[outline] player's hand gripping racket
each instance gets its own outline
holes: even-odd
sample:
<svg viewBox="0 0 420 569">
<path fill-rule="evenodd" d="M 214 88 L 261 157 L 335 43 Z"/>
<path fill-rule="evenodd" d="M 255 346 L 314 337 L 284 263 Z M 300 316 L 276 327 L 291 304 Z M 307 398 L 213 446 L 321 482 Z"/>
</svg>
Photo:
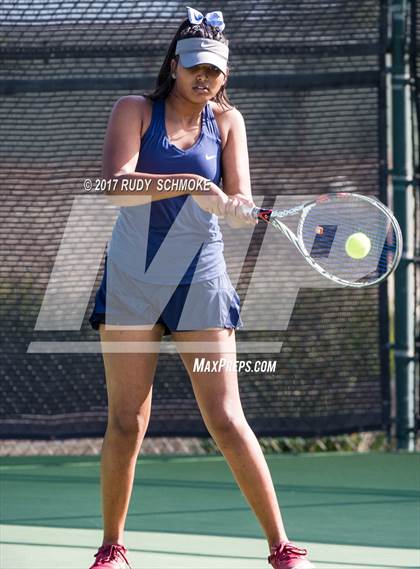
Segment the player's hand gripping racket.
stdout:
<svg viewBox="0 0 420 569">
<path fill-rule="evenodd" d="M 392 212 L 378 200 L 358 194 L 345 192 L 339 192 L 322 195 L 316 199 L 289 209 L 277 210 L 254 208 L 245 205 L 241 206 L 242 211 L 255 218 L 263 220 L 278 230 L 292 242 L 310 265 L 322 275 L 335 282 L 346 286 L 359 288 L 374 285 L 386 279 L 397 266 L 401 257 L 402 249 L 402 239 L 400 227 Z M 280 219 L 300 213 L 296 235 Z"/>
</svg>

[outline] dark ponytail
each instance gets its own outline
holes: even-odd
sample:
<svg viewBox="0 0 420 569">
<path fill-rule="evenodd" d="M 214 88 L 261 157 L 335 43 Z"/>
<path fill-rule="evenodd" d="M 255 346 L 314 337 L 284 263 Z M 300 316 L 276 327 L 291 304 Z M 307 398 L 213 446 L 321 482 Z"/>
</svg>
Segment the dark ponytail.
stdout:
<svg viewBox="0 0 420 569">
<path fill-rule="evenodd" d="M 153 92 L 144 94 L 145 97 L 153 101 L 159 99 L 166 99 L 173 87 L 175 81 L 172 77 L 171 70 L 171 60 L 179 58 L 175 53 L 177 40 L 196 37 L 216 40 L 224 44 L 228 45 L 228 41 L 224 35 L 218 28 L 210 26 L 204 22 L 197 24 L 191 24 L 187 18 L 181 24 L 172 40 L 158 75 L 155 88 Z M 230 109 L 234 106 L 230 103 L 224 84 L 213 100 L 226 109 Z"/>
</svg>

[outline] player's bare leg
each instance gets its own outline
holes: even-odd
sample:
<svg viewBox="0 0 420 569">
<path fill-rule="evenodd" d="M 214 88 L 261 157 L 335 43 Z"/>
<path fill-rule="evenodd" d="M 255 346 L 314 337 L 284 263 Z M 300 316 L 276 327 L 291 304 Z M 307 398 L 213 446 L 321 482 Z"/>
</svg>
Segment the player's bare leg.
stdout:
<svg viewBox="0 0 420 569">
<path fill-rule="evenodd" d="M 101 482 L 104 529 L 103 544 L 123 544 L 123 532 L 133 485 L 137 457 L 149 423 L 152 395 L 152 386 L 157 363 L 158 353 L 103 353 L 108 397 L 108 422 L 101 455 Z M 152 330 L 117 330 L 105 329 L 103 323 L 100 327 L 101 342 L 137 342 L 160 341 L 164 327 L 158 323 Z"/>
<path fill-rule="evenodd" d="M 194 358 L 204 358 L 214 361 L 224 358 L 236 361 L 235 331 L 226 329 L 213 329 L 193 332 L 173 332 L 172 337 L 177 344 L 178 350 L 191 379 L 195 395 L 207 428 L 225 457 L 239 486 L 256 515 L 266 535 L 270 547 L 288 540 L 282 519 L 276 494 L 269 469 L 263 453 L 256 437 L 245 418 L 240 400 L 237 372 L 224 369 L 218 372 L 195 372 L 193 368 Z M 208 342 L 217 343 L 213 353 L 182 353 L 182 342 L 203 342 L 203 346 Z"/>
</svg>

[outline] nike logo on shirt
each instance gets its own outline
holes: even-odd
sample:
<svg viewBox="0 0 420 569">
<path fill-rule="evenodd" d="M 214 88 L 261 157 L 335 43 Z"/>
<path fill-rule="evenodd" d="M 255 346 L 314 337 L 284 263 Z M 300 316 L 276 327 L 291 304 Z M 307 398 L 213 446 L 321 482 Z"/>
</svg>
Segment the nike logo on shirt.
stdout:
<svg viewBox="0 0 420 569">
<path fill-rule="evenodd" d="M 216 158 L 216 155 L 210 155 L 212 156 L 207 155 L 207 152 L 205 156 L 206 160 L 210 160 Z"/>
</svg>

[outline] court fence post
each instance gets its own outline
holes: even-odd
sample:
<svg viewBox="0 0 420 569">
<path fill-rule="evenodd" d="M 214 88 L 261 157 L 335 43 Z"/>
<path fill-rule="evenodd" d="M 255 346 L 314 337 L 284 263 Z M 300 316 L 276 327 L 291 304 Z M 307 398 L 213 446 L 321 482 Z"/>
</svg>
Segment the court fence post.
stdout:
<svg viewBox="0 0 420 569">
<path fill-rule="evenodd" d="M 392 93 L 390 94 L 392 109 L 392 154 L 393 160 L 392 175 L 393 202 L 395 214 L 401 226 L 403 238 L 403 255 L 399 266 L 395 274 L 395 344 L 394 348 L 396 391 L 396 437 L 398 450 L 414 451 L 416 446 L 416 415 L 415 402 L 416 398 L 415 367 L 415 328 L 414 317 L 415 313 L 414 298 L 414 194 L 410 90 L 409 49 L 408 34 L 409 0 L 392 0 L 390 4 L 391 38 L 390 46 L 392 63 L 391 72 Z"/>
</svg>

